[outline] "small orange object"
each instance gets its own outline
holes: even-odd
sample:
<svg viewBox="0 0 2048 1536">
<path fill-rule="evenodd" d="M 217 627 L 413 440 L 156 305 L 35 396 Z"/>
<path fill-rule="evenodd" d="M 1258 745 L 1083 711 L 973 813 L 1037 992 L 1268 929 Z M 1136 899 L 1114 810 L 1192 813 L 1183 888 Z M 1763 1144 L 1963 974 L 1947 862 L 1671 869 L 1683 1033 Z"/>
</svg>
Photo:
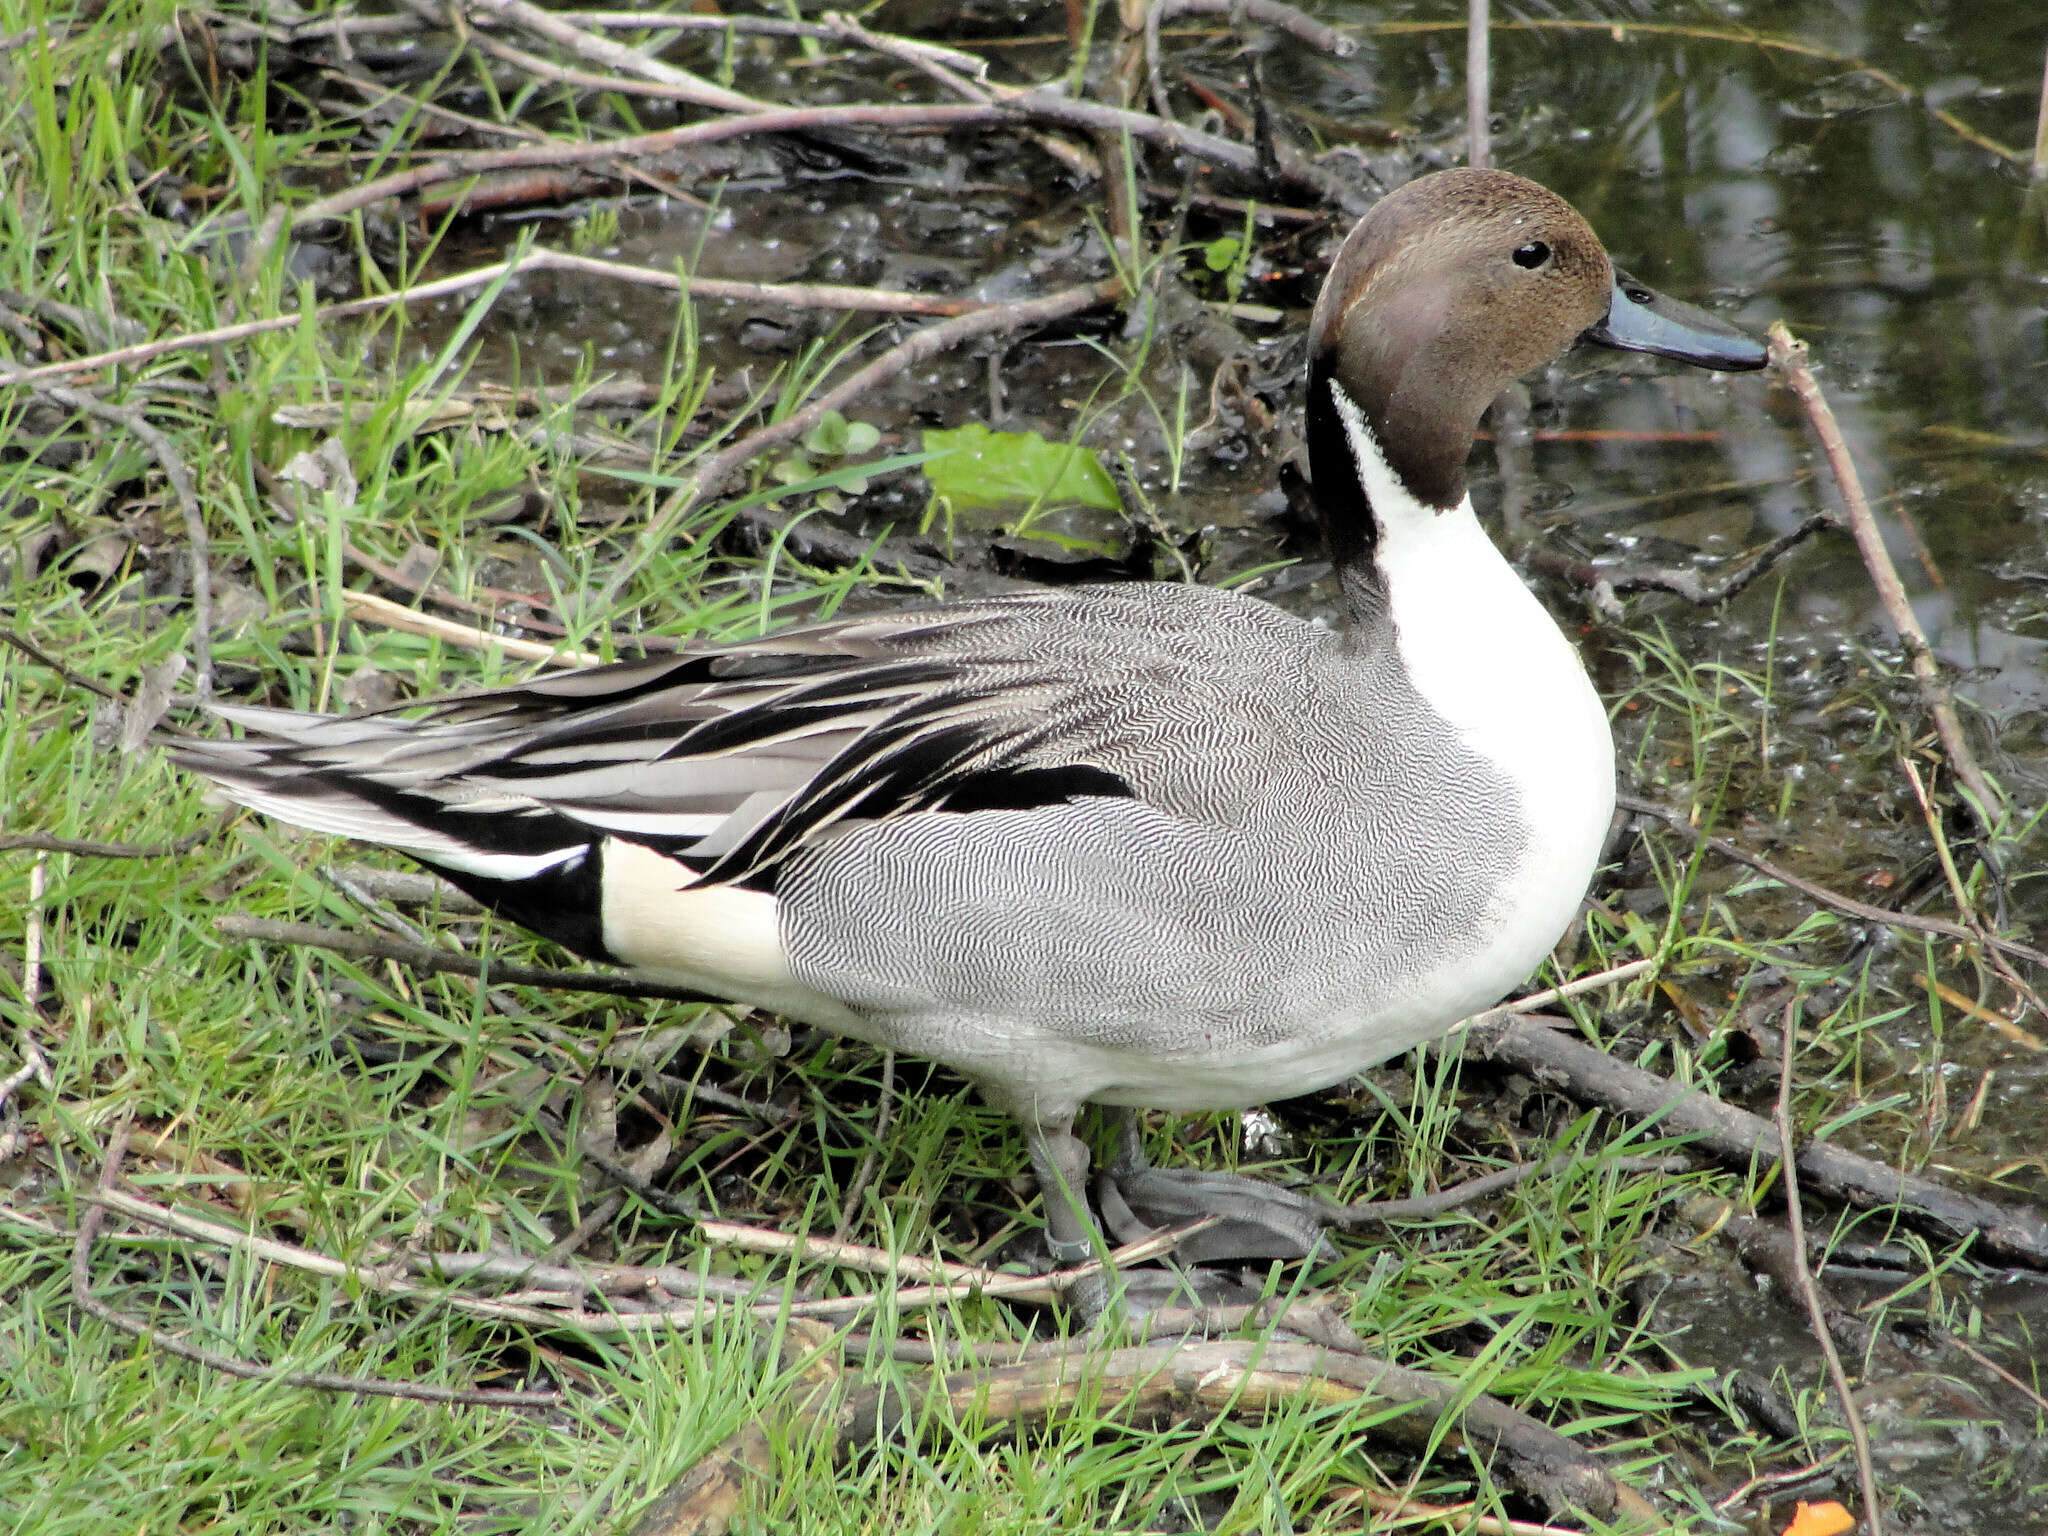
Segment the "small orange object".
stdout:
<svg viewBox="0 0 2048 1536">
<path fill-rule="evenodd" d="M 1854 1529 L 1858 1522 L 1843 1505 L 1833 1500 L 1817 1504 L 1798 1503 L 1792 1521 L 1785 1528 L 1781 1536 L 1839 1536 Z"/>
</svg>

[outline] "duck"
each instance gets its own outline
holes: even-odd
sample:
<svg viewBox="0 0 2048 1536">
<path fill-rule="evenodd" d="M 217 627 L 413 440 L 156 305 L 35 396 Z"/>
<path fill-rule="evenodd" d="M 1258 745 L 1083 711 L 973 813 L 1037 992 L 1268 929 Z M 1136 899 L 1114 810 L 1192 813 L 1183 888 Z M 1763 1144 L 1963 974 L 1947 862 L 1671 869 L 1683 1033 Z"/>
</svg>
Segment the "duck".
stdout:
<svg viewBox="0 0 2048 1536">
<path fill-rule="evenodd" d="M 239 737 L 177 739 L 170 755 L 243 806 L 298 827 L 396 848 L 508 919 L 583 956 L 954 1069 L 1021 1127 L 1055 1264 L 1077 1265 L 1120 1236 L 1207 1216 L 1180 1256 L 1200 1261 L 1303 1257 L 1318 1252 L 1327 1207 L 1246 1175 L 1148 1166 L 1136 1141 L 1136 1113 L 1229 1111 L 1323 1089 L 1442 1035 L 1527 979 L 1580 910 L 1614 812 L 1615 760 L 1607 714 L 1574 646 L 1480 525 L 1464 465 L 1485 408 L 1505 386 L 1583 342 L 1730 372 L 1763 367 L 1764 348 L 1736 327 L 1619 274 L 1587 220 L 1554 191 L 1506 171 L 1454 168 L 1412 180 L 1374 203 L 1338 249 L 1311 315 L 1305 429 L 1312 493 L 1334 571 L 1338 619 L 1315 623 L 1239 590 L 1133 581 L 878 612 L 348 716 L 215 704 Z M 1121 1148 L 1089 1197 L 1090 1152 L 1074 1127 L 1090 1104 L 1113 1116 Z"/>
</svg>

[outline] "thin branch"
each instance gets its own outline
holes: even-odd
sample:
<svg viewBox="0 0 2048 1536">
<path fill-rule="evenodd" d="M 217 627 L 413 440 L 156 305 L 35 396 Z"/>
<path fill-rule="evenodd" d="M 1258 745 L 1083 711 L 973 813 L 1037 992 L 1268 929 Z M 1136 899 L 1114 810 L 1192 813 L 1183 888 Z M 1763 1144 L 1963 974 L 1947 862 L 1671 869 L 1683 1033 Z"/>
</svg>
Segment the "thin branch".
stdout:
<svg viewBox="0 0 2048 1536">
<path fill-rule="evenodd" d="M 373 594 L 350 591 L 341 596 L 350 618 L 440 640 L 474 651 L 497 650 L 507 655 L 561 667 L 585 667 L 601 665 L 604 658 L 597 655 L 497 634 L 424 613 Z"/>
<path fill-rule="evenodd" d="M 194 627 L 194 692 L 201 702 L 211 697 L 213 681 L 211 638 L 213 615 L 208 534 L 190 471 L 168 437 L 151 424 L 137 407 L 116 405 L 99 400 L 91 394 L 56 385 L 40 385 L 35 391 L 74 411 L 121 426 L 138 439 L 161 468 L 176 498 L 186 531 L 189 554 Z"/>
<path fill-rule="evenodd" d="M 1490 0 L 1468 0 L 1466 70 L 1467 164 L 1474 169 L 1491 168 L 1490 125 Z"/>
<path fill-rule="evenodd" d="M 1657 818 L 1694 843 L 1744 865 L 1827 908 L 1862 921 L 1914 932 L 1928 933 L 1972 943 L 1980 943 L 2033 964 L 2048 967 L 2048 952 L 1989 932 L 1980 933 L 1960 923 L 1878 907 L 1824 887 L 1744 849 L 1723 838 L 1702 832 L 1681 812 L 1632 795 L 1618 794 L 1615 803 L 1625 810 Z"/>
<path fill-rule="evenodd" d="M 716 300 L 883 313 L 952 316 L 999 307 L 982 301 L 824 284 L 767 284 L 681 276 L 673 271 L 613 262 L 537 247 L 518 256 L 450 276 L 312 310 L 179 335 L 25 369 L 0 369 L 0 385 L 34 383 L 43 379 L 134 364 L 176 351 L 195 350 L 312 323 L 319 325 L 350 316 L 443 297 L 535 270 L 573 271 L 678 291 Z"/>
<path fill-rule="evenodd" d="M 897 1055 L 892 1048 L 883 1051 L 880 1086 L 874 1122 L 870 1132 L 871 1144 L 841 1197 L 842 1215 L 833 1232 L 834 1241 L 844 1241 L 858 1218 L 860 1202 L 879 1167 L 884 1142 L 891 1120 L 896 1097 L 895 1072 Z"/>
<path fill-rule="evenodd" d="M 218 823 L 169 842 L 148 845 L 65 838 L 39 832 L 0 834 L 0 852 L 30 849 L 42 852 L 117 859 L 153 859 L 182 856 L 215 838 L 224 828 Z"/>
<path fill-rule="evenodd" d="M 76 671 L 52 656 L 26 637 L 11 629 L 0 629 L 0 643 L 12 647 L 63 679 L 67 684 L 91 693 L 104 700 L 125 706 L 129 701 L 124 694 L 97 680 Z"/>
<path fill-rule="evenodd" d="M 1156 0 L 1145 9 L 1144 46 L 1149 92 L 1156 115 L 1162 121 L 1175 123 L 1162 71 L 1161 27 L 1170 19 L 1189 14 L 1225 15 L 1235 20 L 1239 17 L 1280 28 L 1308 46 L 1338 57 L 1348 57 L 1358 49 L 1356 41 L 1290 5 L 1274 0 Z"/>
<path fill-rule="evenodd" d="M 1764 545 L 1753 557 L 1715 582 L 1707 582 L 1697 570 L 1603 565 L 1573 559 L 1541 545 L 1530 549 L 1524 558 L 1533 567 L 1593 590 L 1597 595 L 1647 590 L 1666 590 L 1698 606 L 1715 606 L 1736 596 L 1773 568 L 1786 554 L 1819 532 L 1841 527 L 1841 521 L 1832 512 L 1811 513 L 1801 523 Z"/>
<path fill-rule="evenodd" d="M 829 412 L 852 406 L 902 372 L 976 337 L 1024 329 L 1076 314 L 1119 297 L 1124 292 L 1118 279 L 1069 288 L 1041 298 L 996 306 L 924 326 L 797 411 L 742 436 L 701 461 L 656 512 L 636 542 L 634 553 L 618 563 L 588 610 L 599 615 L 608 611 L 646 558 L 665 542 L 673 528 L 720 490 L 728 477 L 772 448 L 801 438 Z"/>
<path fill-rule="evenodd" d="M 47 1092 L 55 1094 L 55 1082 L 34 1030 L 41 1018 L 40 1002 L 44 932 L 44 902 L 47 854 L 38 853 L 29 874 L 21 983 L 25 1004 L 16 1044 L 22 1060 L 20 1066 L 0 1082 L 0 1109 L 5 1107 L 16 1090 L 32 1079 Z"/>
<path fill-rule="evenodd" d="M 959 1284 L 945 1280 L 870 1294 L 802 1301 L 767 1300 L 730 1308 L 698 1294 L 669 1298 L 641 1311 L 594 1311 L 571 1304 L 535 1305 L 532 1300 L 508 1301 L 467 1295 L 395 1276 L 388 1266 L 352 1264 L 301 1246 L 280 1242 L 136 1197 L 118 1189 L 102 1189 L 91 1198 L 98 1204 L 136 1220 L 276 1264 L 341 1281 L 378 1294 L 429 1300 L 467 1315 L 550 1330 L 571 1328 L 602 1336 L 693 1328 L 720 1309 L 770 1319 L 786 1316 L 848 1319 L 886 1303 L 897 1309 L 923 1307 L 972 1296 L 1045 1304 L 1060 1300 L 1068 1290 L 1109 1270 L 1140 1264 L 1170 1253 L 1177 1242 L 1215 1222 L 1210 1217 L 1113 1250 L 1106 1260 L 1093 1259 L 1077 1267 L 1040 1275 L 995 1274 Z"/>
<path fill-rule="evenodd" d="M 634 74 L 675 91 L 677 99 L 713 110 L 746 113 L 762 111 L 768 105 L 653 58 L 644 52 L 595 35 L 525 0 L 462 0 L 467 9 L 493 15 L 555 43 L 589 61 Z"/>
<path fill-rule="evenodd" d="M 116 1187 L 129 1136 L 125 1127 L 111 1136 L 94 1198 L 80 1222 L 71 1255 L 71 1293 L 76 1306 L 97 1319 L 160 1350 L 241 1379 L 283 1383 L 318 1390 L 362 1396 L 380 1396 L 465 1406 L 540 1408 L 559 1406 L 560 1393 L 477 1388 L 456 1390 L 427 1383 L 376 1380 L 331 1373 L 281 1369 L 235 1358 L 204 1348 L 120 1312 L 92 1293 L 90 1257 L 108 1208 L 121 1208 L 125 1198 Z"/>
<path fill-rule="evenodd" d="M 1908 756 L 1900 760 L 1921 810 L 1953 900 L 1963 921 L 1977 937 L 1992 968 L 2037 1015 L 2048 1015 L 2048 1003 L 1989 943 L 1991 931 L 1971 899 L 1958 870 L 1938 813 L 1918 770 Z"/>
<path fill-rule="evenodd" d="M 1826 1319 L 1825 1309 L 1806 1257 L 1803 1209 L 1796 1177 L 1787 1176 L 1783 1182 L 1791 1240 L 1790 1262 L 1809 1320 L 1811 1332 L 1819 1346 L 1853 1444 L 1864 1505 L 1863 1517 L 1868 1536 L 1882 1536 L 1882 1506 L 1879 1502 L 1868 1436 Z M 1776 1128 L 1782 1168 L 1789 1171 L 1798 1167 L 1792 1121 L 1792 1073 L 1801 1002 L 1796 993 L 1786 1003 L 1781 1026 L 1780 1077 L 1776 1109 Z"/>
<path fill-rule="evenodd" d="M 1985 776 L 1966 737 L 1950 691 L 1883 542 L 1840 427 L 1807 361 L 1807 345 L 1793 337 L 1782 321 L 1774 321 L 1768 331 L 1771 361 L 1797 396 L 1819 442 L 1841 495 L 1849 526 L 1883 608 L 1905 648 L 1924 703 L 1928 709 L 1978 827 L 1989 838 L 1998 838 L 2004 818 L 2004 803 Z"/>
<path fill-rule="evenodd" d="M 1518 1186 L 1530 1178 L 1583 1166 L 1586 1159 L 1575 1154 L 1517 1165 L 1470 1179 L 1428 1196 L 1340 1204 L 1317 1201 L 1319 1217 L 1344 1231 L 1380 1226 L 1397 1220 L 1433 1218 Z M 1691 1164 L 1684 1158 L 1649 1157 L 1606 1159 L 1600 1166 L 1616 1173 L 1682 1172 Z"/>
<path fill-rule="evenodd" d="M 501 986 L 529 986 L 561 990 L 577 990 L 613 996 L 698 1003 L 725 1001 L 686 988 L 635 977 L 596 972 L 539 968 L 468 956 L 370 934 L 232 915 L 215 918 L 214 927 L 228 938 L 319 948 L 360 959 L 391 960 L 415 970 L 465 976 Z"/>
</svg>

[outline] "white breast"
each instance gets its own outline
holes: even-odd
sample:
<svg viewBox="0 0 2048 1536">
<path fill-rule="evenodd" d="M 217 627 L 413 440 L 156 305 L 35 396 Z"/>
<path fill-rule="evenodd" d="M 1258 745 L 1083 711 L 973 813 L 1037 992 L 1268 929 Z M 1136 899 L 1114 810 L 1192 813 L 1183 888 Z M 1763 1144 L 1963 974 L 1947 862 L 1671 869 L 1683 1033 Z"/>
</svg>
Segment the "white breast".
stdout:
<svg viewBox="0 0 2048 1536">
<path fill-rule="evenodd" d="M 1573 917 L 1590 881 L 1614 808 L 1613 740 L 1605 712 L 1574 647 L 1481 528 L 1468 498 L 1447 512 L 1422 504 L 1397 479 L 1354 403 L 1333 383 L 1332 390 L 1381 533 L 1375 556 L 1385 583 L 1402 660 L 1416 689 L 1473 750 L 1492 760 L 1517 788 L 1529 846 L 1518 877 L 1502 890 L 1501 935 L 1472 979 L 1474 992 L 1514 986 L 1538 963 Z"/>
</svg>

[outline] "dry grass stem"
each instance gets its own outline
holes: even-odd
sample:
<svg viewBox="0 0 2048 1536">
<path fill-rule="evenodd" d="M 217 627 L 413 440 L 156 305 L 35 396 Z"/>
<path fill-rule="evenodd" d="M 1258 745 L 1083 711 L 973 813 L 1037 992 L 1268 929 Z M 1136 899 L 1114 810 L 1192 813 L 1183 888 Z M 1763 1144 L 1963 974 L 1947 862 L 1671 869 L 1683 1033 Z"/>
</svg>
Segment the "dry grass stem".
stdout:
<svg viewBox="0 0 2048 1536">
<path fill-rule="evenodd" d="M 1974 943 L 2037 965 L 2048 966 L 2048 952 L 1987 931 L 1976 931 L 1961 923 L 1875 906 L 1813 882 L 1720 837 L 1700 831 L 1684 813 L 1632 795 L 1619 794 L 1616 803 L 1625 810 L 1657 818 L 1689 840 L 1748 867 L 1830 909 L 1857 920 Z"/>
<path fill-rule="evenodd" d="M 1825 1307 L 1807 1260 L 1803 1208 L 1796 1171 L 1799 1165 L 1792 1122 L 1792 1077 L 1801 1006 L 1797 993 L 1786 1002 L 1781 1024 L 1780 1073 L 1776 1109 L 1776 1127 L 1781 1161 L 1782 1183 L 1791 1238 L 1790 1260 L 1813 1336 L 1821 1350 L 1833 1389 L 1852 1440 L 1864 1506 L 1863 1515 L 1867 1536 L 1882 1536 L 1882 1515 L 1868 1435 L 1827 1322 Z"/>
<path fill-rule="evenodd" d="M 1986 778 L 1965 735 L 1954 701 L 1877 527 L 1844 436 L 1807 360 L 1807 349 L 1780 320 L 1769 327 L 1771 361 L 1797 397 L 1821 446 L 1841 497 L 1848 524 L 1882 607 L 1906 650 L 1918 686 L 1976 822 L 1988 839 L 1999 837 L 2005 817 L 2004 801 Z"/>
<path fill-rule="evenodd" d="M 511 656 L 559 667 L 585 667 L 601 665 L 605 658 L 589 652 L 571 650 L 497 634 L 429 615 L 376 595 L 359 592 L 344 592 L 343 605 L 351 618 L 441 640 L 472 650 L 496 650 Z"/>
</svg>

